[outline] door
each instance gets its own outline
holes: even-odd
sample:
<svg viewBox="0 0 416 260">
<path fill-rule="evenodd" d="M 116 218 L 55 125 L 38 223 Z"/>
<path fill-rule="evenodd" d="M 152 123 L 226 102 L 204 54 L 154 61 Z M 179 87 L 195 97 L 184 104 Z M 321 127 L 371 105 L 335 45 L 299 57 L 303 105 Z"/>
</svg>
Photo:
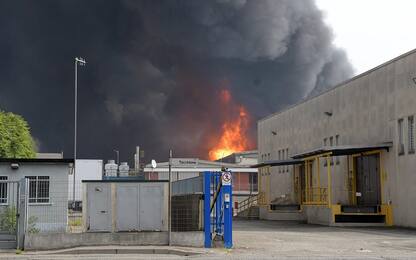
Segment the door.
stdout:
<svg viewBox="0 0 416 260">
<path fill-rule="evenodd" d="M 379 161 L 379 155 L 372 155 L 360 156 L 355 158 L 356 174 L 356 191 L 357 205 L 362 206 L 375 206 L 381 204 L 381 193 L 380 189 L 381 183 L 380 184 Z"/>
<path fill-rule="evenodd" d="M 157 183 L 152 184 L 148 183 L 143 183 L 140 185 L 139 196 L 139 214 L 140 216 L 139 221 L 140 225 L 140 230 L 147 231 L 160 231 L 162 228 L 162 214 L 163 192 L 163 184 Z"/>
<path fill-rule="evenodd" d="M 138 208 L 139 208 L 138 202 L 139 190 L 139 185 L 136 183 L 119 183 L 117 186 L 117 212 L 118 212 L 116 221 L 117 231 L 135 231 L 139 230 L 139 212 Z"/>
<path fill-rule="evenodd" d="M 89 217 L 89 231 L 111 231 L 111 192 L 111 188 L 110 184 L 106 183 L 88 183 L 88 201 L 87 201 L 90 212 L 88 215 Z"/>
<path fill-rule="evenodd" d="M 17 245 L 17 237 L 19 209 L 19 205 L 18 201 L 19 195 L 19 182 L 15 181 L 9 181 L 7 176 L 0 176 L 0 249 L 16 249 Z"/>
</svg>

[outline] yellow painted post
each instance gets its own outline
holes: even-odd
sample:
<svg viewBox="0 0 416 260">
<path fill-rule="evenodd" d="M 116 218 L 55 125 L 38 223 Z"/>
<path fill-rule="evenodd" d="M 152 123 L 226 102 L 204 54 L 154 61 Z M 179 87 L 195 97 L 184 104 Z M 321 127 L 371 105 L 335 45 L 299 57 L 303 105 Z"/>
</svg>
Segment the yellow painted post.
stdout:
<svg viewBox="0 0 416 260">
<path fill-rule="evenodd" d="M 270 209 L 270 196 L 271 198 L 270 193 L 270 168 L 272 167 L 268 166 L 267 169 L 267 201 L 266 199 L 267 204 L 267 208 Z"/>
<path fill-rule="evenodd" d="M 331 174 L 331 170 L 330 157 L 328 154 L 326 159 L 327 161 L 327 180 L 328 184 L 327 189 L 327 197 L 328 207 L 331 208 L 331 189 L 332 183 Z"/>
<path fill-rule="evenodd" d="M 383 175 L 384 170 L 382 158 L 382 153 L 383 152 L 379 151 L 379 166 L 380 184 L 380 197 L 381 203 L 379 204 L 383 204 L 384 202 L 384 183 L 384 173 Z"/>
<path fill-rule="evenodd" d="M 317 180 L 317 185 L 319 200 L 320 204 L 322 201 L 322 197 L 320 181 L 320 161 L 319 157 L 317 157 L 315 162 L 316 162 L 317 178 L 318 182 Z"/>
<path fill-rule="evenodd" d="M 309 164 L 308 161 L 305 161 L 305 202 L 309 202 L 309 172 L 308 168 Z"/>
</svg>

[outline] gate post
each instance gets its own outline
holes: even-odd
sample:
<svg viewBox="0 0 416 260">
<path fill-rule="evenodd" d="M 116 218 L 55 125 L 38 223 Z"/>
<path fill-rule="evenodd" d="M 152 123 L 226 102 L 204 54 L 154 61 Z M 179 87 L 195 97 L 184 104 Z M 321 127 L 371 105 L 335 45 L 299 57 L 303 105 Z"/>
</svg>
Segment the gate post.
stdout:
<svg viewBox="0 0 416 260">
<path fill-rule="evenodd" d="M 232 185 L 223 185 L 222 188 L 223 188 L 224 204 L 224 247 L 227 248 L 232 248 L 233 245 L 232 240 Z"/>
<path fill-rule="evenodd" d="M 204 235 L 205 239 L 204 244 L 205 248 L 211 248 L 212 239 L 211 230 L 211 212 L 210 207 L 211 201 L 211 191 L 210 187 L 211 183 L 211 172 L 206 171 L 208 172 L 204 172 L 204 177 L 203 181 L 204 193 Z"/>
</svg>

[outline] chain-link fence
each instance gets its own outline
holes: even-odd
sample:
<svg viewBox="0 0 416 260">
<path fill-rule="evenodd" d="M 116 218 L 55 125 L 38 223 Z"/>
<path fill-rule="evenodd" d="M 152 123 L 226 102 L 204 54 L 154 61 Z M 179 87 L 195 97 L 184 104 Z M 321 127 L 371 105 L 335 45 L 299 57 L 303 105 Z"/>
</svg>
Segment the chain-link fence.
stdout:
<svg viewBox="0 0 416 260">
<path fill-rule="evenodd" d="M 76 197 L 75 201 L 68 191 L 73 189 L 72 184 L 70 188 L 67 181 L 63 181 L 59 182 L 55 181 L 51 182 L 49 178 L 47 176 L 43 177 L 33 177 L 29 178 L 29 184 L 27 212 L 27 232 L 31 233 L 70 232 L 82 232 L 82 185 L 76 184 L 75 189 Z"/>
</svg>

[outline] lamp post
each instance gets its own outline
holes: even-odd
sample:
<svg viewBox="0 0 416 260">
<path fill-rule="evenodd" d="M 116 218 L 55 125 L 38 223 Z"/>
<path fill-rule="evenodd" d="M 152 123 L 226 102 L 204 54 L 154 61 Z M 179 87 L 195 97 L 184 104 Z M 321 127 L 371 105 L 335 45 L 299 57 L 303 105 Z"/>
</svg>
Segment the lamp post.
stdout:
<svg viewBox="0 0 416 260">
<path fill-rule="evenodd" d="M 86 60 L 80 57 L 75 57 L 74 66 L 75 64 L 75 84 L 74 89 L 75 87 L 74 93 L 75 91 L 74 100 L 74 160 L 73 179 L 73 207 L 75 207 L 75 180 L 76 168 L 77 148 L 77 69 L 78 65 L 83 66 L 87 65 L 86 64 Z"/>
</svg>

